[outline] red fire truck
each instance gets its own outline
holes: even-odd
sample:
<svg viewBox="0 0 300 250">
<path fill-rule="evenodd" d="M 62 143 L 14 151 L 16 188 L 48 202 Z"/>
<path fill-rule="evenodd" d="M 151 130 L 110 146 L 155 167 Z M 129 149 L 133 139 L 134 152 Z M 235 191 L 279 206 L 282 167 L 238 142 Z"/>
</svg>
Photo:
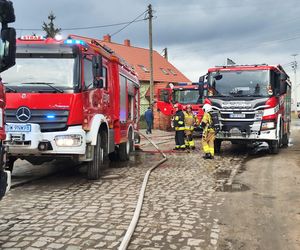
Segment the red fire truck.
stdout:
<svg viewBox="0 0 300 250">
<path fill-rule="evenodd" d="M 16 36 L 15 28 L 9 28 L 7 24 L 15 21 L 15 17 L 13 5 L 11 1 L 0 0 L 0 16 L 1 26 L 0 53 L 0 73 L 7 69 L 11 67 L 15 64 Z M 3 142 L 5 139 L 4 118 L 5 96 L 5 90 L 3 86 L 1 76 L 0 78 L 0 201 L 10 187 L 10 183 L 11 175 L 10 171 L 5 170 L 4 167 L 6 156 L 6 149 L 3 144 Z"/>
<path fill-rule="evenodd" d="M 221 129 L 216 135 L 215 146 L 216 152 L 220 151 L 221 141 L 230 141 L 234 143 L 267 142 L 271 153 L 278 153 L 279 147 L 288 145 L 290 132 L 291 112 L 291 83 L 288 76 L 281 65 L 273 66 L 263 64 L 261 65 L 245 65 L 221 66 L 208 69 L 207 82 L 204 86 L 203 90 L 207 98 L 204 102 L 211 104 L 214 110 L 218 111 Z"/>
<path fill-rule="evenodd" d="M 15 159 L 25 159 L 33 164 L 38 164 L 61 157 L 66 158 L 71 158 L 76 161 L 88 163 L 87 174 L 89 179 L 98 179 L 105 160 L 118 158 L 123 161 L 129 160 L 129 153 L 134 149 L 134 132 L 138 129 L 139 113 L 139 84 L 137 76 L 129 65 L 108 48 L 91 39 L 85 41 L 70 38 L 63 40 L 58 40 L 34 36 L 24 36 L 17 40 L 16 66 L 7 71 L 2 77 L 7 90 L 6 121 L 7 138 L 6 143 L 9 147 L 9 152 L 7 165 L 12 169 Z"/>
<path fill-rule="evenodd" d="M 175 103 L 179 103 L 183 105 L 184 109 L 185 109 L 187 105 L 191 105 L 193 113 L 197 116 L 199 121 L 201 121 L 203 114 L 202 106 L 203 106 L 202 96 L 199 93 L 199 83 L 188 84 L 186 83 L 180 83 L 177 85 L 172 85 L 168 88 L 158 89 L 158 95 L 157 108 L 164 114 L 170 116 L 174 114 L 174 110 L 173 106 Z"/>
</svg>

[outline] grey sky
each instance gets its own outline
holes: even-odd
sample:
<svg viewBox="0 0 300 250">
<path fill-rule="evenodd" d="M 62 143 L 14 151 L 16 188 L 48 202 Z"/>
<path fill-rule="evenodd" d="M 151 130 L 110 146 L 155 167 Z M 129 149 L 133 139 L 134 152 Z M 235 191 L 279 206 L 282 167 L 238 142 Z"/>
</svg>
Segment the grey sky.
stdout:
<svg viewBox="0 0 300 250">
<path fill-rule="evenodd" d="M 149 3 L 153 5 L 155 18 L 153 22 L 153 39 L 154 49 L 160 52 L 166 47 L 168 48 L 169 60 L 187 76 L 193 81 L 197 81 L 199 76 L 205 73 L 207 68 L 226 63 L 226 58 L 230 58 L 237 63 L 244 64 L 266 63 L 271 64 L 282 64 L 293 80 L 293 74 L 289 63 L 294 60 L 291 54 L 300 52 L 299 44 L 300 38 L 300 7 L 299 0 L 184 0 L 180 1 L 172 0 L 155 0 L 151 1 L 135 0 L 87 0 L 83 1 L 67 0 L 13 0 L 17 18 L 14 26 L 19 29 L 40 28 L 43 21 L 47 21 L 47 16 L 51 10 L 56 16 L 55 25 L 61 28 L 70 28 L 103 25 L 131 21 L 146 10 Z M 148 47 L 148 25 L 147 20 L 132 24 L 122 31 L 112 37 L 113 41 L 122 43 L 124 39 L 130 39 L 133 46 Z M 98 38 L 102 38 L 106 33 L 113 34 L 124 26 L 71 31 L 62 30 L 64 36 L 70 33 Z M 17 30 L 18 36 L 32 33 L 43 34 L 43 31 L 35 31 Z"/>
</svg>

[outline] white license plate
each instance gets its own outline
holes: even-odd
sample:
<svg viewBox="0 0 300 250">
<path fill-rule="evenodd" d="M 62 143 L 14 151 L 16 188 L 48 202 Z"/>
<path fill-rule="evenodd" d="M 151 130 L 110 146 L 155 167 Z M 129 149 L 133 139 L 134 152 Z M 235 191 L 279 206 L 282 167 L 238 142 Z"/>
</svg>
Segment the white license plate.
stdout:
<svg viewBox="0 0 300 250">
<path fill-rule="evenodd" d="M 245 118 L 246 117 L 245 114 L 241 113 L 232 113 L 234 114 L 230 114 L 230 118 Z"/>
<path fill-rule="evenodd" d="M 29 124 L 6 124 L 5 127 L 6 132 L 30 132 L 31 130 L 31 125 Z"/>
</svg>

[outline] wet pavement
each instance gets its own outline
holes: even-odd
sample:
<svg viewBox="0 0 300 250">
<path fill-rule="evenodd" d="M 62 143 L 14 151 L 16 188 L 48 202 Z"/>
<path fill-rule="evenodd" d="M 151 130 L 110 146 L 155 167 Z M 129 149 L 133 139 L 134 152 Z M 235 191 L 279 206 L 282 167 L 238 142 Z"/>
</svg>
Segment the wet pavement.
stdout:
<svg viewBox="0 0 300 250">
<path fill-rule="evenodd" d="M 136 151 L 127 163 L 114 163 L 108 164 L 99 181 L 90 181 L 85 178 L 84 167 L 76 170 L 67 166 L 66 170 L 13 189 L 0 203 L 0 249 L 117 249 L 131 220 L 144 176 L 147 170 L 162 159 L 161 155 L 145 140 L 141 140 L 141 151 Z M 221 155 L 212 160 L 203 160 L 199 140 L 196 141 L 197 149 L 189 152 L 172 152 L 174 132 L 166 132 L 154 130 L 150 138 L 157 143 L 160 148 L 166 152 L 169 160 L 153 171 L 150 177 L 139 222 L 128 249 L 216 249 L 219 236 L 218 211 L 224 200 L 218 193 L 224 189 L 224 185 L 231 181 L 232 173 L 240 170 L 242 161 L 248 154 L 242 150 L 236 154 L 229 145 L 225 144 Z M 53 162 L 48 165 L 56 166 L 57 163 Z M 19 179 L 22 173 L 18 172 Z"/>
</svg>

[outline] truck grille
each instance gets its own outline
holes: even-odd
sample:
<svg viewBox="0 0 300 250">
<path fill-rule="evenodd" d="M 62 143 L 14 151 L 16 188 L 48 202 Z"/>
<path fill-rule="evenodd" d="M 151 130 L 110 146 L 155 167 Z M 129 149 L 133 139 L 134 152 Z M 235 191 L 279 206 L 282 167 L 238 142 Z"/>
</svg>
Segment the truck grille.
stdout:
<svg viewBox="0 0 300 250">
<path fill-rule="evenodd" d="M 253 112 L 254 113 L 249 113 L 245 114 L 245 117 L 231 117 L 231 114 L 227 113 L 221 113 L 221 118 L 226 119 L 233 119 L 231 118 L 240 120 L 249 119 L 254 119 L 255 117 L 255 113 Z"/>
<path fill-rule="evenodd" d="M 67 122 L 69 114 L 69 111 L 65 110 L 30 110 L 31 114 L 30 118 L 29 120 L 25 122 L 21 122 L 21 121 L 17 119 L 16 112 L 17 114 L 17 109 L 6 109 L 5 112 L 5 122 L 10 123 L 32 123 L 39 124 L 42 132 L 62 131 L 67 130 Z"/>
</svg>

